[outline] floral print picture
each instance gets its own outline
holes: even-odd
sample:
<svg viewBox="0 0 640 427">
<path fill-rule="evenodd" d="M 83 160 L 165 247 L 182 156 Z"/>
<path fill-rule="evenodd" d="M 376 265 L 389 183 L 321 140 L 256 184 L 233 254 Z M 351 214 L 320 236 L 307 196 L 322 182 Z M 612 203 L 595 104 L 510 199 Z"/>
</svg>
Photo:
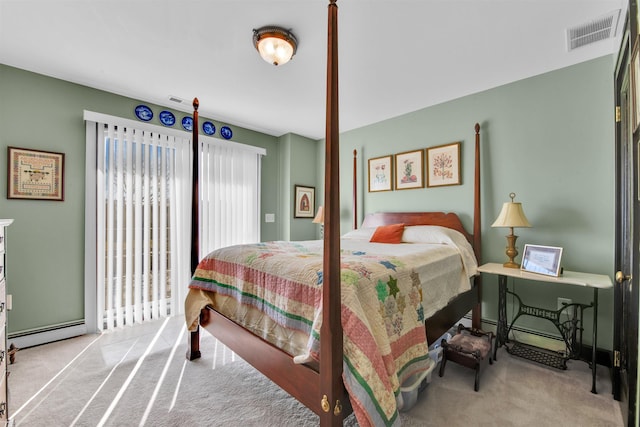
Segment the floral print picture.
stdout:
<svg viewBox="0 0 640 427">
<path fill-rule="evenodd" d="M 369 167 L 369 192 L 386 191 L 392 190 L 392 168 L 391 155 L 369 159 L 368 163 Z"/>
<path fill-rule="evenodd" d="M 427 149 L 427 187 L 433 187 L 451 185 L 461 185 L 460 172 L 460 142 L 433 147 Z"/>
<path fill-rule="evenodd" d="M 415 151 L 400 153 L 395 155 L 395 188 L 398 190 L 405 189 L 420 188 L 424 187 L 424 178 L 423 174 L 424 168 L 424 150 L 417 150 Z"/>
</svg>

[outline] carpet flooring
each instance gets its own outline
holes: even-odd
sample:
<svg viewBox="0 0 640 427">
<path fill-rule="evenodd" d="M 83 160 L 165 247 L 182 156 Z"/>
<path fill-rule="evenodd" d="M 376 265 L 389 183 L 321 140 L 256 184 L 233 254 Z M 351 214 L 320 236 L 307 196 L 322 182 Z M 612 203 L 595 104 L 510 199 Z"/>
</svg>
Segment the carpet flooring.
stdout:
<svg viewBox="0 0 640 427">
<path fill-rule="evenodd" d="M 14 364 L 9 366 L 9 414 L 15 426 L 225 426 L 267 426 L 302 427 L 319 425 L 317 417 L 205 332 L 201 334 L 202 358 L 192 362 L 185 361 L 186 335 L 182 318 L 176 317 L 98 335 L 88 335 L 19 351 Z M 585 362 L 569 361 L 569 370 L 561 371 L 514 357 L 500 349 L 497 361 L 488 367 L 481 378 L 479 392 L 473 392 L 474 374 L 472 370 L 450 363 L 443 378 L 434 374 L 412 409 L 401 413 L 402 426 L 567 426 L 620 427 L 624 425 L 618 403 L 612 399 L 608 368 L 598 365 L 598 394 L 592 394 L 590 369 Z M 355 419 L 351 417 L 344 421 L 346 426 L 357 426 Z"/>
</svg>

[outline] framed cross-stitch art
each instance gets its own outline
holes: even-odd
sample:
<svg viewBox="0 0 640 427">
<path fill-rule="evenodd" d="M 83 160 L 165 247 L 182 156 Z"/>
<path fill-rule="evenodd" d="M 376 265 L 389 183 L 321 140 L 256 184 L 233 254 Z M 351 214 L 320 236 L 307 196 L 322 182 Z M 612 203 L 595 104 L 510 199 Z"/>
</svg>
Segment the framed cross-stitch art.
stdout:
<svg viewBox="0 0 640 427">
<path fill-rule="evenodd" d="M 423 172 L 424 168 L 424 150 L 416 150 L 414 151 L 400 153 L 395 155 L 395 187 L 397 190 L 406 189 L 420 188 L 424 187 L 424 176 Z"/>
<path fill-rule="evenodd" d="M 461 185 L 460 170 L 460 142 L 456 142 L 426 149 L 427 155 L 427 187 L 432 187 L 452 185 Z"/>
<path fill-rule="evenodd" d="M 391 155 L 381 157 L 368 159 L 369 185 L 369 192 L 387 191 L 392 190 L 392 166 Z"/>
<path fill-rule="evenodd" d="M 44 151 L 12 147 L 8 147 L 8 162 L 7 199 L 26 199 L 60 201 L 64 201 L 64 154 Z"/>
</svg>

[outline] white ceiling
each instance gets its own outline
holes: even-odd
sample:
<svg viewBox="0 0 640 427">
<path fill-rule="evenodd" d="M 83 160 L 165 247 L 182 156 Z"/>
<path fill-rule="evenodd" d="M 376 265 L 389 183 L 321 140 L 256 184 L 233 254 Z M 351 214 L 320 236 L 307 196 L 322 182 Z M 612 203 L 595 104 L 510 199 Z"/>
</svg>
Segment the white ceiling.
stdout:
<svg viewBox="0 0 640 427">
<path fill-rule="evenodd" d="M 0 62 L 5 64 L 157 104 L 177 108 L 168 98 L 173 95 L 188 101 L 180 110 L 190 112 L 193 96 L 200 99 L 200 115 L 277 136 L 290 132 L 316 139 L 324 137 L 327 21 L 328 0 L 0 0 Z M 626 10 L 625 0 L 338 0 L 339 43 L 340 131 L 346 131 L 500 85 L 617 52 Z M 252 29 L 266 25 L 289 27 L 299 40 L 297 55 L 287 64 L 277 67 L 262 61 L 252 43 Z M 615 37 L 567 52 L 565 29 L 590 22 L 618 9 L 622 10 Z"/>
</svg>

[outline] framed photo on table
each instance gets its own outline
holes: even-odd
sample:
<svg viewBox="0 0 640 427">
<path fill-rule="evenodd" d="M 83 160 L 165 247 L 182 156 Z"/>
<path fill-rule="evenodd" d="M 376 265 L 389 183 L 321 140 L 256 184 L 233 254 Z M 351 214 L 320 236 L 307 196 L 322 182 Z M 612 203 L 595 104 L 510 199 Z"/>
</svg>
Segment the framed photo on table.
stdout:
<svg viewBox="0 0 640 427">
<path fill-rule="evenodd" d="M 7 199 L 25 199 L 59 201 L 64 201 L 64 153 L 59 153 L 13 147 L 8 147 L 8 162 Z"/>
<path fill-rule="evenodd" d="M 294 218 L 314 218 L 315 204 L 315 187 L 310 187 L 298 185 L 295 185 Z"/>
<path fill-rule="evenodd" d="M 560 247 L 545 246 L 525 244 L 525 246 L 522 259 L 521 270 L 536 273 L 558 277 L 561 270 L 560 263 L 563 249 Z"/>
</svg>

